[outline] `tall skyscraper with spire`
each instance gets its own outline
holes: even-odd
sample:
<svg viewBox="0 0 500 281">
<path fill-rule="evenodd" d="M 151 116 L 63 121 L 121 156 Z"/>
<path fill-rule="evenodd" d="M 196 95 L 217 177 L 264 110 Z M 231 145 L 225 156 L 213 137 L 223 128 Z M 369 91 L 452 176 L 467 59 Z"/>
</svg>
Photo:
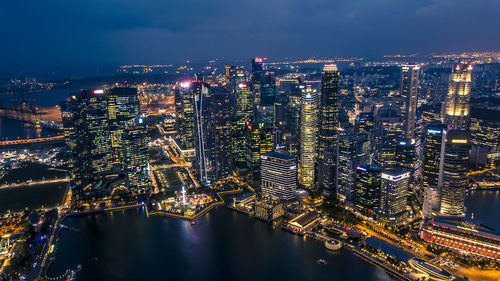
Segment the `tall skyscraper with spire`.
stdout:
<svg viewBox="0 0 500 281">
<path fill-rule="evenodd" d="M 310 188 L 314 186 L 315 176 L 315 164 L 317 159 L 318 137 L 318 128 L 319 122 L 318 118 L 319 102 L 319 97 L 317 92 L 308 85 L 302 91 L 301 101 L 300 132 L 300 176 L 299 178 L 301 183 L 305 186 Z"/>
<path fill-rule="evenodd" d="M 468 128 L 470 108 L 471 75 L 472 68 L 472 64 L 456 64 L 453 68 L 450 76 L 444 116 L 445 125 L 452 128 Z"/>
<path fill-rule="evenodd" d="M 416 119 L 416 114 L 418 93 L 419 83 L 419 74 L 420 66 L 416 65 L 402 65 L 401 67 L 400 94 L 404 101 L 404 104 L 401 112 L 404 118 L 404 123 L 405 137 L 410 139 L 414 138 L 415 127 Z"/>
<path fill-rule="evenodd" d="M 334 64 L 328 64 L 323 67 L 321 87 L 320 115 L 318 156 L 319 168 L 318 181 L 321 189 L 332 191 L 336 189 L 337 179 L 338 138 L 337 129 L 339 125 L 338 120 L 338 86 L 339 72 L 337 66 Z M 326 149 L 331 151 L 329 153 L 325 153 Z"/>
</svg>

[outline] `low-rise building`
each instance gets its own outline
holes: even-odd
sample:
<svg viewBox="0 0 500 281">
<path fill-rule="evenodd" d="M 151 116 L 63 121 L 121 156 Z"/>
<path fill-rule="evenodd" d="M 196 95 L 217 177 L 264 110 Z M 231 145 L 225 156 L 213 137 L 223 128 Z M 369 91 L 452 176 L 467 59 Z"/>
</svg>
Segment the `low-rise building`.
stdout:
<svg viewBox="0 0 500 281">
<path fill-rule="evenodd" d="M 262 220 L 269 222 L 276 219 L 280 217 L 284 214 L 284 209 L 283 204 L 276 200 L 268 199 L 263 199 L 265 200 L 255 202 L 255 217 Z"/>
<path fill-rule="evenodd" d="M 318 212 L 314 211 L 310 211 L 301 214 L 289 222 L 288 222 L 287 226 L 290 230 L 299 234 L 304 234 L 308 231 L 310 230 L 318 224 L 319 224 L 320 220 L 320 216 Z"/>
<path fill-rule="evenodd" d="M 500 234 L 490 227 L 486 226 L 475 220 L 462 217 L 455 217 L 439 216 L 425 223 L 420 233 L 421 238 L 432 244 L 453 250 L 461 253 L 485 258 L 496 259 L 500 259 Z"/>
</svg>

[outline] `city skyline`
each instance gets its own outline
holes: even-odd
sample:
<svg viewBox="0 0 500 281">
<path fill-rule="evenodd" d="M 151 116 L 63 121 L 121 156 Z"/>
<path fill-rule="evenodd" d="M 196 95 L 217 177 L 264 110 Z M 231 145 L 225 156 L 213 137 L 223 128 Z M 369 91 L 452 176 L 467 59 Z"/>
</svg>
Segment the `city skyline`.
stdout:
<svg viewBox="0 0 500 281">
<path fill-rule="evenodd" d="M 500 93 L 499 0 L 374 0 L 181 1 L 131 0 L 45 1 L 22 0 L 6 2 L 0 11 L 0 100 L 0 281 L 101 281 L 176 280 L 233 281 L 395 280 L 416 281 L 500 280 Z"/>
</svg>

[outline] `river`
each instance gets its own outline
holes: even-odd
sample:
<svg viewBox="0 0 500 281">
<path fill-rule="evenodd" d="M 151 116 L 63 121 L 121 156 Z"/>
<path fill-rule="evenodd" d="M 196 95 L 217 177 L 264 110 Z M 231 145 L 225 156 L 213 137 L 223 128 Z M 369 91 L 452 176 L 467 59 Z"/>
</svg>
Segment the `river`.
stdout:
<svg viewBox="0 0 500 281">
<path fill-rule="evenodd" d="M 221 206 L 200 218 L 198 225 L 190 225 L 187 221 L 159 216 L 146 217 L 143 211 L 132 210 L 68 218 L 63 224 L 81 229 L 81 232 L 62 231 L 57 249 L 56 259 L 49 271 L 49 276 L 57 276 L 69 268 L 76 268 L 79 263 L 83 267 L 76 280 L 108 281 L 145 280 L 270 280 L 393 280 L 384 271 L 365 261 L 346 249 L 336 252 L 327 251 L 319 241 L 302 238 L 280 229 L 273 229 L 272 225 L 254 219 Z M 321 266 L 315 262 L 322 257 L 329 263 Z"/>
</svg>

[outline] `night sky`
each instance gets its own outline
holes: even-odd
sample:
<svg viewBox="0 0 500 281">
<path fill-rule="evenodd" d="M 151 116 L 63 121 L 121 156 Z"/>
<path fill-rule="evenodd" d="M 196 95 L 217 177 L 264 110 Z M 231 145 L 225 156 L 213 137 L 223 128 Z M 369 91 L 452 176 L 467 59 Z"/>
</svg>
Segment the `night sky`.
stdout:
<svg viewBox="0 0 500 281">
<path fill-rule="evenodd" d="M 272 58 L 322 56 L 370 56 L 399 53 L 465 51 L 500 51 L 500 0 L 244 0 L 23 0 L 3 0 L 0 9 L 0 71 L 8 73 L 103 67 L 124 64 L 179 63 L 186 59 L 248 59 L 257 55 Z"/>
</svg>

